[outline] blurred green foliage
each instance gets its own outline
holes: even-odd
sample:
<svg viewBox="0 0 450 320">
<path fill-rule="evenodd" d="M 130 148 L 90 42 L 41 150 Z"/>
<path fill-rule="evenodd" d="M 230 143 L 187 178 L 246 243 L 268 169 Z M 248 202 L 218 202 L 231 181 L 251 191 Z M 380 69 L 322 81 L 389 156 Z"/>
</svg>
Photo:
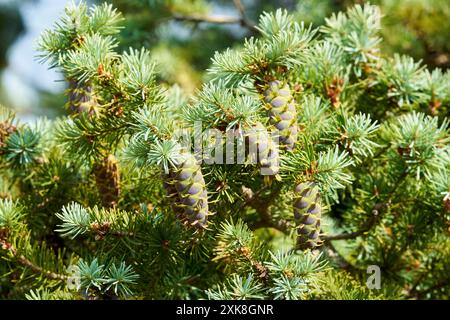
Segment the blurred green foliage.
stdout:
<svg viewBox="0 0 450 320">
<path fill-rule="evenodd" d="M 10 5 L 0 5 L 0 71 L 5 67 L 7 62 L 6 59 L 7 50 L 17 37 L 24 29 L 23 23 L 19 12 L 18 11 L 17 7 Z"/>
</svg>

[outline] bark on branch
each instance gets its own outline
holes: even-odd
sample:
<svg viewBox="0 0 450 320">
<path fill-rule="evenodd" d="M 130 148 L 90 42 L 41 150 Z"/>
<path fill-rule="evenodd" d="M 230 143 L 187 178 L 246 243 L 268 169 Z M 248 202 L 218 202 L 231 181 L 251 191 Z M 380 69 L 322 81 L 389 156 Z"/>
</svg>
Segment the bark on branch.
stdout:
<svg viewBox="0 0 450 320">
<path fill-rule="evenodd" d="M 41 274 L 45 277 L 49 279 L 56 280 L 62 280 L 64 281 L 68 279 L 68 276 L 43 269 L 43 268 L 35 264 L 23 255 L 19 254 L 18 250 L 10 243 L 5 239 L 0 239 L 0 247 L 4 249 L 9 251 L 14 257 L 19 264 L 30 269 L 32 272 Z"/>
</svg>

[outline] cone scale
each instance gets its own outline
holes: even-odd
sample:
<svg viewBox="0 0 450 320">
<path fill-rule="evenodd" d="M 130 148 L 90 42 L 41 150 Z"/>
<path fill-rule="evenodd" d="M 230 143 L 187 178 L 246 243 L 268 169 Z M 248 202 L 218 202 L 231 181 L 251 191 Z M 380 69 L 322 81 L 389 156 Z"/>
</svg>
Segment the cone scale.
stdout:
<svg viewBox="0 0 450 320">
<path fill-rule="evenodd" d="M 248 161 L 251 163 L 259 163 L 261 167 L 261 172 L 263 175 L 270 176 L 278 174 L 279 170 L 279 152 L 278 147 L 270 135 L 266 132 L 264 127 L 262 124 L 258 124 L 251 130 L 246 134 L 246 142 L 248 150 Z"/>
<path fill-rule="evenodd" d="M 166 192 L 166 194 L 170 202 L 170 205 L 173 211 L 180 217 L 183 213 L 183 209 L 178 205 L 180 205 L 180 201 L 178 193 L 173 182 L 173 178 L 171 173 L 167 174 L 162 174 L 161 177 L 163 182 L 163 186 Z"/>
<path fill-rule="evenodd" d="M 69 110 L 73 114 L 79 114 L 87 111 L 90 115 L 94 111 L 93 109 L 95 105 L 95 99 L 93 95 L 92 88 L 89 84 L 82 84 L 75 81 L 69 81 L 69 88 L 67 89 L 68 99 L 67 106 Z"/>
<path fill-rule="evenodd" d="M 267 87 L 263 94 L 268 112 L 269 120 L 270 124 L 274 126 L 278 132 L 279 136 L 280 144 L 285 146 L 289 150 L 293 149 L 297 141 L 298 135 L 297 114 L 296 103 L 292 95 L 291 90 L 288 84 L 283 84 L 281 81 L 275 80 L 268 83 Z"/>
<path fill-rule="evenodd" d="M 190 154 L 185 157 L 185 161 L 177 168 L 172 170 L 169 174 L 164 176 L 165 180 L 164 185 L 168 196 L 171 200 L 172 204 L 172 208 L 177 214 L 181 214 L 191 225 L 201 229 L 206 227 L 207 221 L 207 217 L 209 213 L 208 202 L 208 196 L 206 186 L 200 166 L 194 156 Z"/>
<path fill-rule="evenodd" d="M 303 182 L 297 185 L 294 191 L 294 200 L 293 205 L 294 213 L 294 217 L 297 227 L 297 248 L 302 250 L 309 249 L 313 249 L 321 245 L 320 234 L 320 227 L 321 213 L 322 211 L 320 194 L 318 186 L 313 182 L 307 181 L 309 182 Z"/>
</svg>

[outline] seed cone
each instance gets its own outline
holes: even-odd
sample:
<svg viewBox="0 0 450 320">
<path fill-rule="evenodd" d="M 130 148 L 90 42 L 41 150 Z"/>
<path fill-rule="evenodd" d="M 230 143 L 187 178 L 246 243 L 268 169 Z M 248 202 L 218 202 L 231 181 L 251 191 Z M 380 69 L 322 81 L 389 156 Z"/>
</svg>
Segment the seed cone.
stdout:
<svg viewBox="0 0 450 320">
<path fill-rule="evenodd" d="M 16 125 L 15 127 L 12 123 L 6 122 L 0 122 L 0 154 L 2 154 L 2 152 L 1 148 L 5 146 L 6 144 L 5 142 L 6 140 L 9 136 L 10 135 L 16 131 Z"/>
<path fill-rule="evenodd" d="M 90 113 L 94 112 L 95 98 L 93 97 L 92 88 L 89 84 L 85 84 L 79 83 L 75 81 L 69 81 L 69 87 L 67 91 L 68 93 L 68 99 L 67 106 L 70 112 L 74 114 L 86 112 Z"/>
<path fill-rule="evenodd" d="M 294 209 L 294 217 L 297 227 L 297 247 L 302 250 L 315 248 L 321 245 L 321 241 L 319 237 L 320 231 L 321 209 L 321 200 L 318 186 L 313 182 L 307 181 L 309 182 L 304 182 L 297 185 L 294 191 L 294 201 L 293 205 Z"/>
<path fill-rule="evenodd" d="M 165 175 L 166 180 L 164 185 L 168 195 L 171 199 L 173 204 L 172 207 L 176 213 L 180 213 L 193 225 L 198 228 L 205 228 L 207 223 L 207 217 L 209 212 L 208 205 L 208 196 L 205 182 L 202 174 L 200 165 L 192 154 L 188 154 L 182 164 L 167 175 Z"/>
<path fill-rule="evenodd" d="M 267 109 L 270 122 L 278 131 L 281 144 L 285 146 L 289 150 L 293 149 L 298 137 L 297 112 L 296 103 L 292 95 L 291 90 L 288 84 L 284 84 L 280 81 L 276 80 L 268 83 L 267 89 L 265 90 L 263 94 Z"/>
<path fill-rule="evenodd" d="M 96 181 L 98 191 L 100 195 L 103 207 L 115 207 L 118 202 L 120 194 L 120 175 L 117 161 L 113 155 L 109 155 L 100 162 L 95 164 L 93 169 Z"/>
<path fill-rule="evenodd" d="M 274 142 L 270 136 L 265 130 L 263 125 L 259 123 L 251 130 L 246 134 L 246 142 L 248 153 L 248 161 L 251 163 L 260 163 L 261 167 L 261 172 L 263 175 L 270 176 L 278 174 L 279 170 L 279 153 L 278 146 Z"/>
</svg>

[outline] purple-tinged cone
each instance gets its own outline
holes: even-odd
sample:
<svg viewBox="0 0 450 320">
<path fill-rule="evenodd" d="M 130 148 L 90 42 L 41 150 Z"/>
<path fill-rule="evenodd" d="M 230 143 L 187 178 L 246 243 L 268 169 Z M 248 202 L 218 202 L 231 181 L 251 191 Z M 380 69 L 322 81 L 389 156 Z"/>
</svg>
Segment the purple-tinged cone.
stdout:
<svg viewBox="0 0 450 320">
<path fill-rule="evenodd" d="M 320 232 L 321 208 L 321 200 L 318 186 L 313 182 L 304 182 L 297 185 L 294 191 L 294 201 L 293 205 L 294 213 L 294 217 L 297 227 L 297 247 L 302 250 L 315 248 L 321 245 L 321 241 L 319 237 Z"/>
<path fill-rule="evenodd" d="M 177 191 L 173 182 L 173 178 L 171 173 L 167 174 L 163 174 L 162 176 L 163 186 L 166 191 L 166 194 L 170 201 L 170 204 L 172 209 L 177 215 L 181 215 L 183 214 L 183 210 L 180 206 L 181 202 Z"/>
<path fill-rule="evenodd" d="M 69 87 L 67 91 L 68 97 L 67 107 L 72 114 L 80 114 L 86 112 L 90 114 L 94 112 L 96 102 L 92 92 L 92 88 L 89 84 L 85 84 L 79 83 L 75 81 L 69 81 Z"/>
<path fill-rule="evenodd" d="M 261 174 L 268 176 L 273 176 L 278 174 L 279 170 L 279 152 L 278 147 L 271 137 L 265 129 L 263 125 L 259 123 L 251 130 L 246 134 L 246 148 L 248 148 L 248 161 L 251 163 L 259 163 L 261 167 Z"/>
<path fill-rule="evenodd" d="M 264 101 L 266 102 L 266 106 L 268 110 L 268 115 L 271 123 L 279 132 L 280 143 L 285 146 L 288 150 L 292 150 L 297 142 L 298 134 L 297 114 L 296 103 L 292 95 L 288 84 L 284 84 L 280 81 L 276 80 L 268 83 L 268 87 L 264 92 Z"/>
<path fill-rule="evenodd" d="M 170 174 L 163 176 L 164 180 L 164 186 L 168 195 L 172 202 L 172 209 L 178 214 L 182 216 L 192 225 L 198 228 L 205 228 L 207 223 L 207 217 L 209 213 L 208 204 L 208 196 L 205 182 L 202 174 L 200 165 L 192 154 L 188 154 L 185 159 L 185 160 L 178 168 L 171 171 Z"/>
</svg>

